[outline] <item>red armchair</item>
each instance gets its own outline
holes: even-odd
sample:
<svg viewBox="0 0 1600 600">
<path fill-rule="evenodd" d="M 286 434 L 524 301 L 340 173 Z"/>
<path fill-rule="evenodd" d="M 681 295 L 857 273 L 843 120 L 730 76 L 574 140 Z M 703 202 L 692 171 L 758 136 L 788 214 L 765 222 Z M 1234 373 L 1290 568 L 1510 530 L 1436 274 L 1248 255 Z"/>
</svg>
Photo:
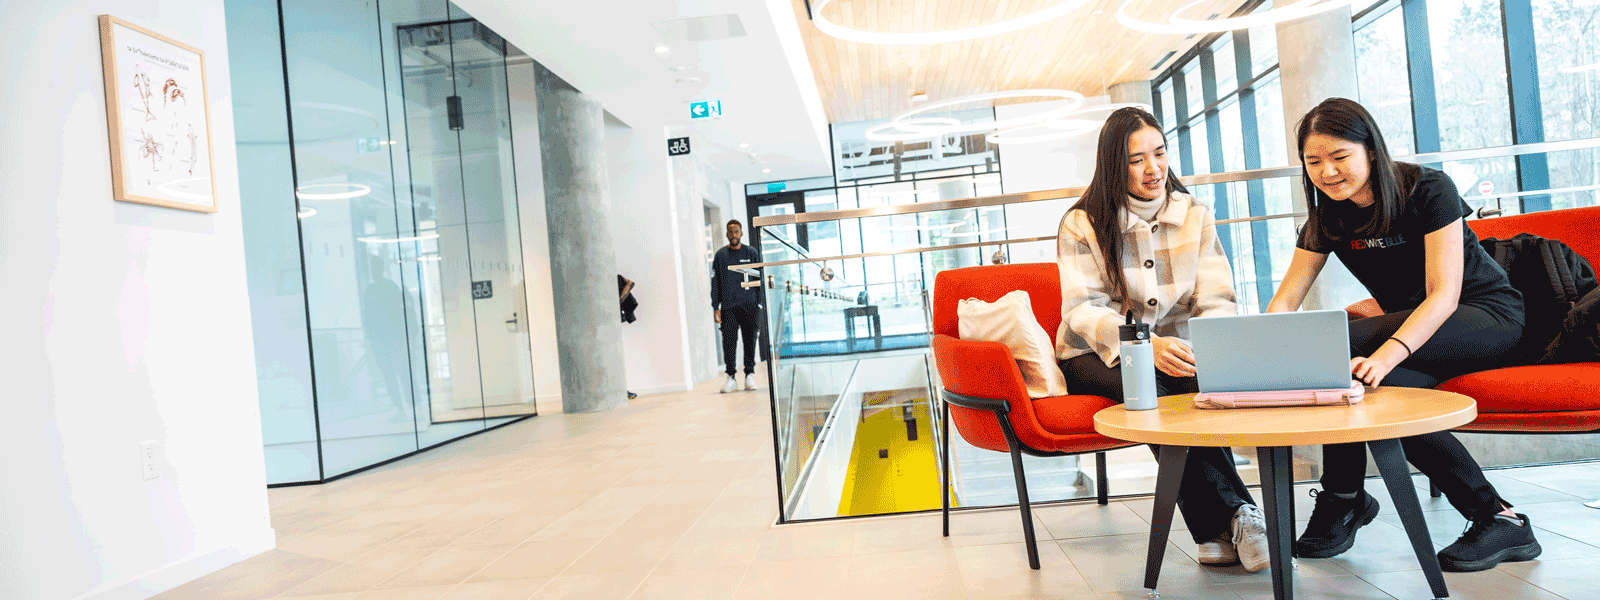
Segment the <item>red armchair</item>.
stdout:
<svg viewBox="0 0 1600 600">
<path fill-rule="evenodd" d="M 1477 401 L 1478 418 L 1457 430 L 1475 432 L 1519 434 L 1556 433 L 1583 433 L 1600 431 L 1600 362 L 1570 364 L 1518 366 L 1466 374 L 1441 383 L 1437 388 L 1466 395 Z M 1548 211 L 1505 217 L 1466 221 L 1479 238 L 1508 238 L 1524 232 L 1562 241 L 1596 265 L 1600 265 L 1600 206 Z M 1352 319 L 1383 314 L 1371 299 L 1350 305 L 1347 310 Z"/>
<path fill-rule="evenodd" d="M 1105 451 L 1136 444 L 1103 436 L 1094 431 L 1092 415 L 1114 403 L 1102 396 L 1078 395 L 1030 399 L 1010 350 L 1002 343 L 959 339 L 958 302 L 971 297 L 991 302 L 1014 290 L 1027 290 L 1036 319 L 1053 338 L 1061 319 L 1060 277 L 1055 263 L 1031 263 L 954 269 L 937 273 L 933 290 L 933 355 L 944 390 L 942 456 L 944 468 L 943 517 L 944 536 L 949 536 L 949 424 L 952 418 L 961 437 L 974 446 L 1011 455 L 1030 567 L 1040 569 L 1021 454 L 1050 457 L 1092 453 L 1096 454 L 1098 503 L 1107 504 Z"/>
</svg>

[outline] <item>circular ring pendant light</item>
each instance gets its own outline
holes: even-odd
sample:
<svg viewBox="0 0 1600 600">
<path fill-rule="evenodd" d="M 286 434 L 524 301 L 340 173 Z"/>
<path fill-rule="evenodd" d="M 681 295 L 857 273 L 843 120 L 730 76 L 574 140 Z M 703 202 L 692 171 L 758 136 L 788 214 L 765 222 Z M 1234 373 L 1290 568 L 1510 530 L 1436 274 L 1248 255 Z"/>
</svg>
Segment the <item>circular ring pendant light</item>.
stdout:
<svg viewBox="0 0 1600 600">
<path fill-rule="evenodd" d="M 365 185 L 356 183 L 318 183 L 300 185 L 296 190 L 296 196 L 303 200 L 336 200 L 356 198 L 370 194 L 371 188 Z M 311 190 L 323 190 L 325 189 L 339 190 L 332 192 L 314 192 Z"/>
<path fill-rule="evenodd" d="M 1019 130 L 1076 114 L 1083 105 L 1083 94 L 1068 90 L 1011 90 L 977 94 L 935 102 L 911 109 L 894 116 L 889 122 L 868 127 L 864 136 L 872 141 L 899 142 L 936 138 L 954 133 L 978 133 L 978 131 Z M 1033 98 L 1036 96 L 1064 99 L 1065 105 L 1022 117 L 1003 118 L 997 122 L 965 123 L 951 117 L 917 117 L 925 112 L 976 102 L 1007 98 Z M 888 130 L 906 131 L 906 133 L 888 133 Z"/>
<path fill-rule="evenodd" d="M 1168 23 L 1142 21 L 1127 15 L 1127 9 L 1136 0 L 1124 0 L 1117 10 L 1116 20 L 1127 28 L 1149 33 L 1183 35 L 1222 32 L 1277 24 L 1352 5 L 1356 0 L 1300 0 L 1266 11 L 1242 16 L 1208 20 L 1185 19 L 1182 14 L 1209 0 L 1195 0 L 1177 9 L 1168 19 Z"/>
<path fill-rule="evenodd" d="M 1082 105 L 1084 98 L 1082 94 L 1070 90 L 1050 89 L 1028 89 L 977 94 L 939 101 L 900 113 L 890 120 L 900 130 L 915 132 L 945 134 L 975 132 L 1016 127 L 1041 122 L 1071 114 Z M 931 126 L 915 123 L 921 119 L 912 119 L 916 115 L 940 108 L 980 101 L 1021 97 L 1036 97 L 1040 96 L 1060 98 L 1069 101 L 1066 105 L 1036 114 L 995 121 L 942 126 Z"/>
<path fill-rule="evenodd" d="M 934 138 L 943 135 L 943 131 L 933 133 L 919 132 L 897 133 L 885 133 L 886 130 L 893 129 L 904 131 L 910 131 L 899 127 L 901 123 L 911 123 L 948 126 L 958 126 L 961 122 L 957 119 L 945 117 L 925 117 L 905 120 L 900 123 L 894 121 L 884 123 L 870 127 L 864 131 L 863 136 L 868 140 L 887 142 L 900 142 Z"/>
<path fill-rule="evenodd" d="M 1082 105 L 1084 98 L 1082 94 L 1070 90 L 1048 89 L 1031 89 L 977 94 L 944 100 L 899 113 L 888 122 L 868 128 L 863 136 L 873 141 L 896 142 L 929 139 L 950 134 L 980 132 L 1034 125 L 1071 114 Z M 956 119 L 948 117 L 921 117 L 917 115 L 943 108 L 973 102 L 996 99 L 1039 96 L 1060 98 L 1067 101 L 1066 105 L 1035 114 L 988 122 L 962 123 Z M 885 133 L 891 129 L 908 133 Z"/>
<path fill-rule="evenodd" d="M 1142 103 L 1112 103 L 1085 107 L 1045 121 L 997 130 L 986 136 L 986 141 L 997 144 L 1014 143 L 1023 144 L 1066 139 L 1094 131 L 1103 126 L 1104 120 L 1073 118 L 1082 115 L 1099 112 L 1108 112 L 1130 107 L 1140 108 L 1146 111 L 1153 110 L 1150 105 Z M 1047 128 L 1055 132 L 1033 135 L 1017 135 L 1017 133 L 1037 128 Z"/>
<path fill-rule="evenodd" d="M 834 37 L 860 43 L 890 45 L 907 45 L 940 43 L 966 40 L 996 35 L 1018 30 L 1058 18 L 1088 3 L 1088 0 L 1063 0 L 1049 7 L 1027 15 L 979 26 L 936 32 L 892 33 L 871 32 L 844 27 L 827 20 L 822 13 L 833 0 L 820 0 L 812 4 L 812 19 L 820 31 Z"/>
</svg>

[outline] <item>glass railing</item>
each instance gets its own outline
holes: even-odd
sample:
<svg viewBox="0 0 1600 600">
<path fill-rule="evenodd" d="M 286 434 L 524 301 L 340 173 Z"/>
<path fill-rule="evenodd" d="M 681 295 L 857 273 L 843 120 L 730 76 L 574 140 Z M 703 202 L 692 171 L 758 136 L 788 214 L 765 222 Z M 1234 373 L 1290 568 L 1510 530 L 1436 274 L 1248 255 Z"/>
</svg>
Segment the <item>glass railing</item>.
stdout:
<svg viewBox="0 0 1600 600">
<path fill-rule="evenodd" d="M 807 252 L 785 236 L 769 230 L 759 237 L 764 256 L 771 262 L 786 262 L 761 271 L 748 269 L 747 279 L 766 288 L 771 349 L 772 402 L 783 513 L 785 521 L 916 511 L 939 507 L 939 456 L 934 442 L 941 434 L 935 415 L 933 372 L 927 350 L 928 315 L 921 287 L 875 300 L 864 289 L 808 260 Z"/>
<path fill-rule="evenodd" d="M 930 329 L 926 301 L 936 273 L 946 269 L 1003 262 L 1054 262 L 1056 225 L 1083 188 L 1057 190 L 755 218 L 766 261 L 748 270 L 764 273 L 773 337 L 773 401 L 785 522 L 938 509 L 937 430 L 937 382 L 927 344 Z M 1600 204 L 1600 138 L 1398 157 L 1443 169 L 1457 184 L 1477 218 Z M 1300 168 L 1290 167 L 1183 177 L 1191 192 L 1216 210 L 1219 236 L 1229 257 L 1242 314 L 1261 312 L 1286 271 L 1303 213 L 1296 213 Z M 954 507 L 969 508 L 1015 504 L 1016 496 L 1008 455 L 971 447 L 952 431 L 950 462 Z M 1486 468 L 1600 458 L 1600 435 L 1542 435 L 1536 448 L 1522 436 L 1461 435 L 1463 442 Z M 1092 498 L 1097 494 L 1092 456 L 1047 458 L 1025 457 L 1030 498 L 1035 503 Z M 1108 453 L 1110 495 L 1152 494 L 1156 464 L 1147 448 L 1129 448 Z M 1305 308 L 1341 308 L 1368 295 L 1333 259 L 1307 300 Z M 808 227 L 813 243 L 827 231 L 863 231 L 855 246 L 829 243 L 844 252 L 819 257 L 775 231 Z M 1503 167 L 1529 155 L 1543 155 L 1552 167 L 1549 185 L 1523 190 Z M 871 233 L 909 229 L 918 231 L 921 245 L 870 250 Z M 1295 480 L 1314 480 L 1322 473 L 1317 447 L 1295 447 Z M 1243 480 L 1257 483 L 1253 448 L 1234 453 Z"/>
</svg>

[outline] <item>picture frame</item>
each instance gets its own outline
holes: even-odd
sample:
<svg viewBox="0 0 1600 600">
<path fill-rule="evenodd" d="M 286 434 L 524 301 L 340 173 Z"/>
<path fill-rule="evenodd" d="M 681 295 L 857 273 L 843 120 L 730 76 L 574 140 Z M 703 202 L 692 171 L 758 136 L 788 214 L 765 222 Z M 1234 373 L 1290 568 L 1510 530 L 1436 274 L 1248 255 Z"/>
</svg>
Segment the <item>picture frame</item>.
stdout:
<svg viewBox="0 0 1600 600">
<path fill-rule="evenodd" d="M 206 213 L 218 212 L 211 130 L 203 51 L 108 14 L 99 17 L 114 200 Z"/>
</svg>

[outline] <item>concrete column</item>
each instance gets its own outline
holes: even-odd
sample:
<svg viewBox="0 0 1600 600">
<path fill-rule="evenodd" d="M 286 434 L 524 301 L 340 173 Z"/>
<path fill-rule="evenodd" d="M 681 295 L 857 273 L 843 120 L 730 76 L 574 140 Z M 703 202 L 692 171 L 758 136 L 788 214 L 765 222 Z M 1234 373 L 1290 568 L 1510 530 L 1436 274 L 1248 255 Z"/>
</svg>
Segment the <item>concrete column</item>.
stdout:
<svg viewBox="0 0 1600 600">
<path fill-rule="evenodd" d="M 1341 97 L 1354 100 L 1359 97 L 1350 8 L 1343 7 L 1317 15 L 1276 25 L 1287 152 L 1290 165 L 1300 164 L 1296 132 L 1299 121 L 1309 110 L 1328 98 Z M 1369 296 L 1365 289 L 1336 258 L 1331 256 L 1303 304 L 1304 309 L 1340 308 Z M 1307 204 L 1300 181 L 1295 180 L 1291 186 L 1295 212 L 1306 212 Z M 1297 229 L 1304 224 L 1305 218 L 1296 218 Z"/>
<path fill-rule="evenodd" d="M 1108 89 L 1108 94 L 1111 103 L 1142 103 L 1153 107 L 1153 98 L 1151 90 L 1151 82 L 1146 80 L 1132 81 L 1112 85 Z"/>
<path fill-rule="evenodd" d="M 566 413 L 598 412 L 627 406 L 625 371 L 616 283 L 616 257 L 608 216 L 611 204 L 608 193 L 604 114 L 598 100 L 583 94 L 540 65 L 536 65 L 535 86 L 550 257 L 563 409 Z"/>
</svg>

